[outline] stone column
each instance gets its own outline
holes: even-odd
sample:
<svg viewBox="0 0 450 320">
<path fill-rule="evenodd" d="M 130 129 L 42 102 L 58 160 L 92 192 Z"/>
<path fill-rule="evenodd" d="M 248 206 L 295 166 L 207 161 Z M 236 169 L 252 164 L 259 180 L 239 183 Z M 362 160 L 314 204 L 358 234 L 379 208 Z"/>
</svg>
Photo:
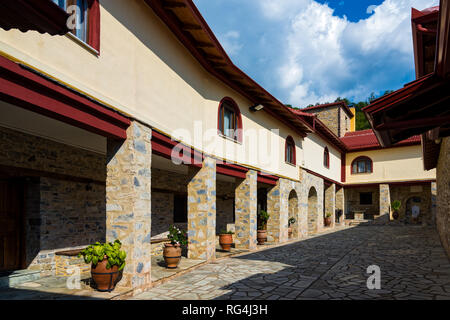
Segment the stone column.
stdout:
<svg viewBox="0 0 450 320">
<path fill-rule="evenodd" d="M 393 219 L 391 213 L 391 206 L 390 191 L 389 184 L 380 184 L 379 186 L 380 198 L 379 197 L 380 216 L 382 216 L 386 215 L 390 218 L 387 220 L 391 220 Z"/>
<path fill-rule="evenodd" d="M 106 192 L 106 240 L 111 242 L 118 238 L 122 243 L 122 247 L 127 253 L 126 265 L 123 272 L 123 277 L 117 286 L 131 288 L 138 292 L 151 285 L 151 163 L 151 129 L 137 122 L 133 122 L 127 131 L 127 140 L 121 143 L 113 141 L 108 141 L 108 150 Z"/>
<path fill-rule="evenodd" d="M 208 157 L 206 157 L 203 162 L 202 169 L 190 168 L 190 176 L 192 177 L 188 184 L 188 256 L 190 259 L 215 260 L 216 238 L 216 160 Z"/>
<path fill-rule="evenodd" d="M 342 214 L 340 217 L 340 225 L 344 225 L 345 223 L 345 196 L 344 187 L 340 187 L 336 192 L 336 209 L 342 210 Z"/>
<path fill-rule="evenodd" d="M 282 243 L 288 241 L 288 194 L 286 194 L 286 190 L 285 183 L 284 179 L 279 179 L 276 186 L 269 190 L 267 197 L 267 207 L 270 217 L 267 225 L 267 229 L 268 241 L 278 243 Z"/>
<path fill-rule="evenodd" d="M 253 170 L 249 170 L 246 175 L 246 179 L 242 180 L 236 188 L 235 193 L 235 242 L 236 248 L 255 249 L 257 245 L 257 172 Z"/>
<path fill-rule="evenodd" d="M 329 187 L 324 186 L 325 190 L 324 191 L 325 202 L 325 206 L 324 210 L 325 216 L 329 213 L 331 214 L 331 227 L 335 227 L 335 222 L 336 194 L 336 185 L 332 183 Z"/>
<path fill-rule="evenodd" d="M 431 212 L 432 224 L 435 225 L 436 225 L 436 221 L 437 203 L 437 183 L 435 182 L 431 182 Z"/>
</svg>

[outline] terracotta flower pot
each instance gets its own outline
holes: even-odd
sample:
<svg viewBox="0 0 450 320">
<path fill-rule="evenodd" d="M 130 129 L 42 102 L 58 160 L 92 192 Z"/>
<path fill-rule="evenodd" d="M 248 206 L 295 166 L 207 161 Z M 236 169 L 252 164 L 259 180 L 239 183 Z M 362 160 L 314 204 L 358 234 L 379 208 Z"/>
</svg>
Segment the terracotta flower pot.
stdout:
<svg viewBox="0 0 450 320">
<path fill-rule="evenodd" d="M 288 227 L 288 237 L 291 238 L 292 236 L 293 230 L 292 232 L 292 227 Z"/>
<path fill-rule="evenodd" d="M 392 215 L 395 220 L 397 220 L 399 218 L 399 214 L 398 211 L 394 211 Z"/>
<path fill-rule="evenodd" d="M 327 227 L 331 225 L 331 217 L 328 217 L 324 218 L 324 225 Z"/>
<path fill-rule="evenodd" d="M 219 243 L 223 251 L 230 251 L 232 246 L 233 242 L 232 234 L 220 234 L 219 237 Z"/>
<path fill-rule="evenodd" d="M 109 292 L 113 291 L 117 282 L 119 275 L 119 268 L 116 264 L 109 269 L 106 268 L 108 262 L 106 255 L 103 261 L 97 263 L 96 267 L 91 266 L 91 275 L 94 282 L 97 290 L 103 292 Z"/>
<path fill-rule="evenodd" d="M 182 249 L 180 245 L 175 245 L 168 243 L 169 244 L 165 244 L 165 246 L 163 250 L 163 255 L 166 265 L 167 268 L 172 269 L 176 269 L 181 259 L 181 253 Z"/>
<path fill-rule="evenodd" d="M 267 238 L 267 231 L 265 230 L 257 230 L 257 237 L 258 245 L 262 245 L 266 242 Z"/>
</svg>

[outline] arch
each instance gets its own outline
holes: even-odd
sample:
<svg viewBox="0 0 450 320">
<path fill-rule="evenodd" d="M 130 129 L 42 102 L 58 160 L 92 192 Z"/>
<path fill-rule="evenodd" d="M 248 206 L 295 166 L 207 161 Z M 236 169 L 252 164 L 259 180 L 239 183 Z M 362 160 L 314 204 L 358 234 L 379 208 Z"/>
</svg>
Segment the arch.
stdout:
<svg viewBox="0 0 450 320">
<path fill-rule="evenodd" d="M 296 153 L 295 142 L 292 136 L 288 136 L 285 141 L 285 160 L 286 162 L 291 164 L 296 165 Z"/>
<path fill-rule="evenodd" d="M 364 156 L 359 156 L 352 161 L 351 168 L 351 174 L 372 173 L 373 173 L 373 162 L 370 157 Z"/>
<path fill-rule="evenodd" d="M 419 214 L 418 221 L 422 221 L 427 213 L 425 210 L 425 206 L 424 204 L 425 202 L 422 196 L 418 195 L 415 196 L 408 196 L 406 201 L 404 201 L 405 205 L 404 212 L 404 217 L 408 222 L 412 222 L 412 208 L 415 204 L 416 205 L 420 208 L 420 212 Z"/>
<path fill-rule="evenodd" d="M 297 193 L 293 188 L 289 194 L 288 201 L 288 227 L 289 225 L 289 220 L 294 217 L 295 221 L 290 227 L 292 228 L 292 239 L 297 239 L 300 237 L 299 218 L 299 199 Z"/>
<path fill-rule="evenodd" d="M 228 97 L 224 97 L 219 104 L 218 113 L 218 134 L 235 140 L 242 143 L 242 119 L 241 115 L 240 110 L 237 104 L 232 98 Z M 230 128 L 224 128 L 226 114 L 228 115 L 228 119 Z M 232 129 L 233 131 L 229 130 Z"/>
<path fill-rule="evenodd" d="M 324 150 L 324 156 L 323 163 L 326 168 L 329 168 L 330 166 L 330 160 L 329 151 L 327 147 L 325 147 Z"/>
<path fill-rule="evenodd" d="M 317 232 L 318 230 L 318 196 L 317 191 L 315 187 L 311 187 L 309 190 L 308 195 L 307 210 L 308 224 L 308 232 L 309 234 L 313 234 Z"/>
</svg>

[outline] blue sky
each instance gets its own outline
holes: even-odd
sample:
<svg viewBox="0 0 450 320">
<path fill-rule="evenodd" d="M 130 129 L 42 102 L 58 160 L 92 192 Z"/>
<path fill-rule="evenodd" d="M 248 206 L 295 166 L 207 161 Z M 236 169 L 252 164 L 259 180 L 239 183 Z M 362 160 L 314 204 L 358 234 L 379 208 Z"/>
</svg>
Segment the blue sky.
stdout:
<svg viewBox="0 0 450 320">
<path fill-rule="evenodd" d="M 438 4 L 438 0 L 325 0 L 193 0 L 201 13 L 235 64 L 281 101 L 297 107 L 304 107 L 311 104 L 333 101 L 339 96 L 357 101 L 364 100 L 373 92 L 378 95 L 386 90 L 395 90 L 414 79 L 414 67 L 411 30 L 411 7 L 421 10 Z"/>
</svg>

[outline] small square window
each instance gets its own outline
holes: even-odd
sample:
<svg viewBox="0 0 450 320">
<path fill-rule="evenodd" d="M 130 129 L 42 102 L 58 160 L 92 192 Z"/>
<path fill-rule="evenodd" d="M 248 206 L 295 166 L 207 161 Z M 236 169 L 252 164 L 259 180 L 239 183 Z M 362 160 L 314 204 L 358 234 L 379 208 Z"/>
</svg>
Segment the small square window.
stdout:
<svg viewBox="0 0 450 320">
<path fill-rule="evenodd" d="M 366 192 L 368 193 L 360 193 L 360 205 L 372 205 L 372 193 L 370 192 Z"/>
</svg>

